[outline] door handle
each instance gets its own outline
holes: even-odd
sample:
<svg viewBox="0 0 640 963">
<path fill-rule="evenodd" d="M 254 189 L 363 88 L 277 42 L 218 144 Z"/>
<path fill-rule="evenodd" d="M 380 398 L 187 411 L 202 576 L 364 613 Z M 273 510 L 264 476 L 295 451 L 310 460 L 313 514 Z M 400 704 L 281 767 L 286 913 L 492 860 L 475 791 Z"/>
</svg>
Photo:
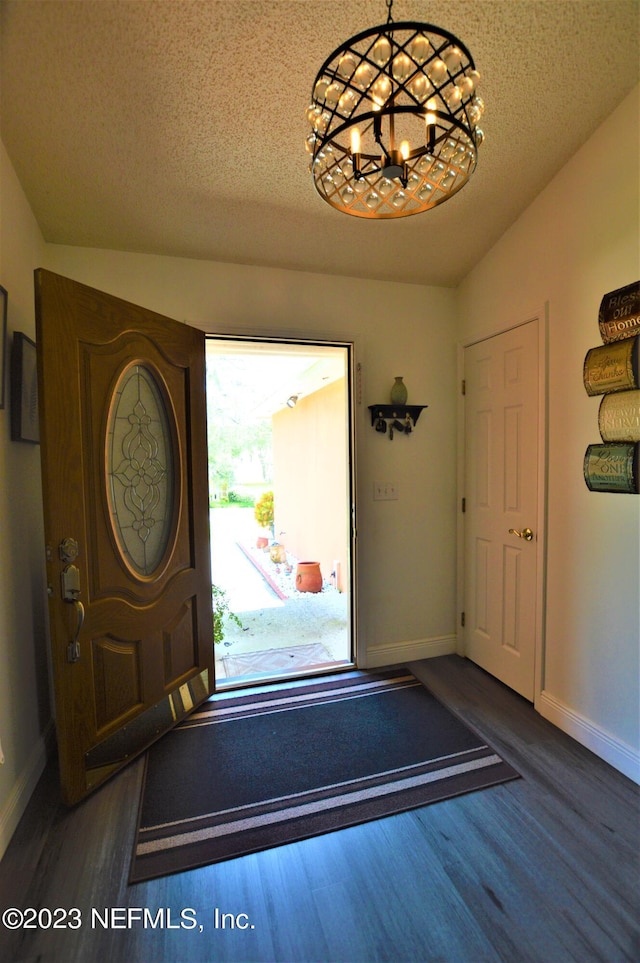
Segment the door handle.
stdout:
<svg viewBox="0 0 640 963">
<path fill-rule="evenodd" d="M 74 636 L 72 640 L 67 647 L 67 661 L 71 663 L 79 661 L 81 657 L 80 652 L 80 644 L 78 640 L 84 622 L 85 612 L 83 604 L 78 599 L 74 599 L 73 604 L 76 610 L 77 620 Z"/>
<path fill-rule="evenodd" d="M 62 597 L 64 601 L 74 606 L 76 613 L 76 627 L 71 641 L 67 647 L 67 662 L 74 663 L 80 660 L 80 649 L 79 636 L 84 622 L 85 612 L 83 604 L 78 597 L 80 593 L 80 571 L 74 564 L 68 563 L 61 573 L 62 591 Z"/>
<path fill-rule="evenodd" d="M 530 541 L 533 539 L 534 535 L 533 531 L 528 527 L 520 531 L 513 528 L 509 528 L 509 533 L 515 535 L 520 538 Z"/>
</svg>

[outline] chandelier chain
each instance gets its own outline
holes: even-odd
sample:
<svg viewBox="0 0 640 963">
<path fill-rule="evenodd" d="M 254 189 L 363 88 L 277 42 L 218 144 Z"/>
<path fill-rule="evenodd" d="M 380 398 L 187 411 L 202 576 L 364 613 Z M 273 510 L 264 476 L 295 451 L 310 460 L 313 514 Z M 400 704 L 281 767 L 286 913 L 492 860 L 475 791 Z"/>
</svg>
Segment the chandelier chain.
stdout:
<svg viewBox="0 0 640 963">
<path fill-rule="evenodd" d="M 386 4 L 388 12 L 387 24 L 391 23 L 392 21 L 392 8 L 394 0 L 387 0 Z"/>
</svg>

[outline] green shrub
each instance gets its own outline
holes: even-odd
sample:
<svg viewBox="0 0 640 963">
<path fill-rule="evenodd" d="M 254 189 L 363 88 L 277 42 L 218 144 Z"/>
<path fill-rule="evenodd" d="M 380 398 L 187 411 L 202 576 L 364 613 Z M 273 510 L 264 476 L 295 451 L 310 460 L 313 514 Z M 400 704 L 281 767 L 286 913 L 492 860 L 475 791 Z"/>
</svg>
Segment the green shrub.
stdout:
<svg viewBox="0 0 640 963">
<path fill-rule="evenodd" d="M 270 529 L 273 533 L 274 515 L 274 495 L 273 491 L 268 491 L 263 494 L 256 504 L 254 510 L 254 515 L 261 528 Z"/>
<path fill-rule="evenodd" d="M 217 585 L 213 584 L 212 589 L 213 614 L 214 630 L 214 643 L 220 643 L 223 641 L 225 632 L 225 619 L 228 619 L 236 624 L 242 629 L 243 625 L 237 614 L 231 611 L 229 604 L 228 598 L 225 591 Z"/>
<path fill-rule="evenodd" d="M 228 491 L 228 504 L 237 507 L 254 507 L 255 501 L 251 495 L 244 494 L 240 494 L 232 490 Z"/>
</svg>

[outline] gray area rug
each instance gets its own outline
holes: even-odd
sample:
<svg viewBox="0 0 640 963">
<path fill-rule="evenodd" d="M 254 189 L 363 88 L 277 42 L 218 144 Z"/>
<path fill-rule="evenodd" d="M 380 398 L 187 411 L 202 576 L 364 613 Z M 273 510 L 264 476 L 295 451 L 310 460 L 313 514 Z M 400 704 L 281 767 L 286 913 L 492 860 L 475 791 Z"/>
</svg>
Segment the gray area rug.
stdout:
<svg viewBox="0 0 640 963">
<path fill-rule="evenodd" d="M 149 749 L 130 878 L 134 882 L 190 869 L 364 822 L 494 785 L 519 776 L 512 767 L 435 698 L 407 669 L 376 672 L 348 671 L 323 677 L 218 693 Z"/>
</svg>

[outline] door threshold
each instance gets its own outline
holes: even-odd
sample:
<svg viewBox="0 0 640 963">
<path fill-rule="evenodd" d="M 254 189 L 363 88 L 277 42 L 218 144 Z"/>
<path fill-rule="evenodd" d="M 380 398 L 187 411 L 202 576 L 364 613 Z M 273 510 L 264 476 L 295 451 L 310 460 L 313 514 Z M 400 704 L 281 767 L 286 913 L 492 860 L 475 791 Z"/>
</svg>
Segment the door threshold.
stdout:
<svg viewBox="0 0 640 963">
<path fill-rule="evenodd" d="M 302 668 L 294 672 L 284 673 L 254 673 L 217 680 L 216 678 L 214 691 L 218 692 L 264 685 L 270 685 L 300 680 L 352 670 L 358 667 L 352 661 L 338 661 L 311 668 Z"/>
</svg>

